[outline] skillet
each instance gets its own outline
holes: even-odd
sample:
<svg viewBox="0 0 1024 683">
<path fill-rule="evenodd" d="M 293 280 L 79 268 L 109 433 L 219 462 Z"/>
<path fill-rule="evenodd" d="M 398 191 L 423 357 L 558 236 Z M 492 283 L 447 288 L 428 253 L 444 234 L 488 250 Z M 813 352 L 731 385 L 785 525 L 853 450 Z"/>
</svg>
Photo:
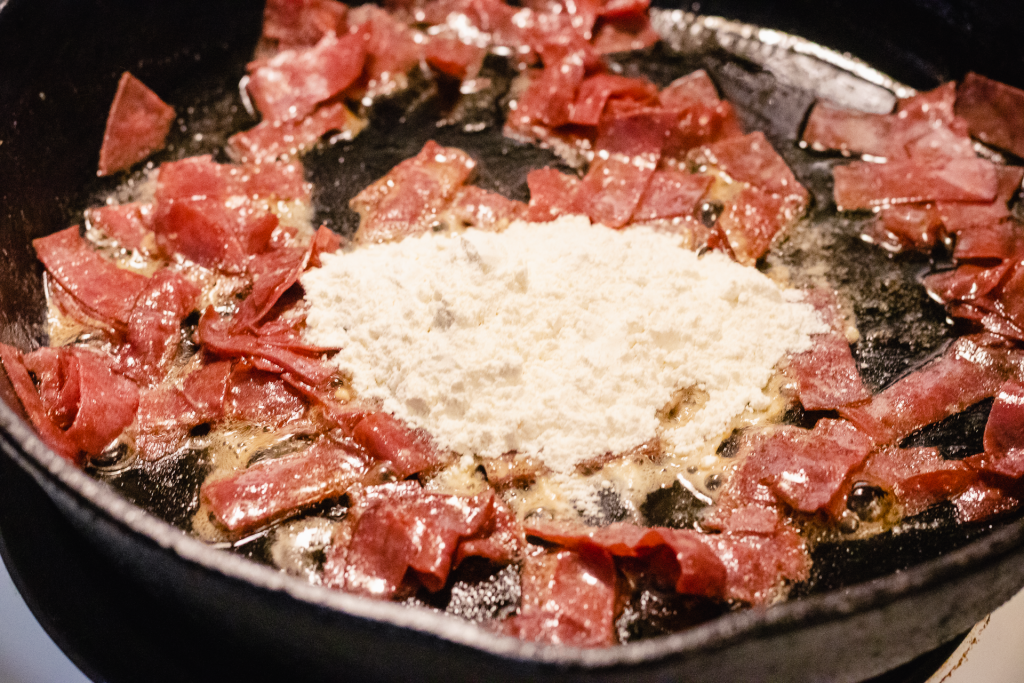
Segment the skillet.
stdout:
<svg viewBox="0 0 1024 683">
<path fill-rule="evenodd" d="M 31 474 L 86 538 L 130 574 L 210 621 L 234 629 L 277 659 L 294 662 L 316 680 L 627 680 L 642 675 L 655 680 L 858 680 L 891 667 L 954 637 L 1012 595 L 1024 582 L 1024 525 L 1018 518 L 979 526 L 954 527 L 941 507 L 896 533 L 869 542 L 818 547 L 816 576 L 795 591 L 799 598 L 770 610 L 733 613 L 691 630 L 603 651 L 582 651 L 529 644 L 493 636 L 473 626 L 435 613 L 323 591 L 228 553 L 212 550 L 141 508 L 159 507 L 143 486 L 132 495 L 140 507 L 60 460 L 41 445 L 14 409 L 9 386 L 4 386 L 0 418 L 3 451 Z M 181 156 L 218 149 L 226 127 L 252 125 L 233 91 L 259 31 L 260 8 L 213 2 L 138 7 L 119 1 L 35 3 L 11 0 L 0 8 L 0 156 L 0 340 L 27 348 L 43 339 L 45 307 L 31 239 L 79 222 L 80 210 L 113 186 L 93 177 L 99 138 L 118 74 L 128 67 L 178 108 L 187 120 L 167 154 Z M 866 340 L 855 351 L 875 389 L 937 351 L 949 335 L 941 314 L 911 283 L 929 263 L 914 257 L 891 260 L 855 240 L 856 225 L 830 214 L 829 160 L 804 156 L 791 145 L 813 96 L 758 69 L 753 52 L 740 60 L 714 51 L 702 58 L 728 97 L 739 104 L 746 124 L 762 124 L 815 196 L 815 216 L 842 244 L 844 257 L 829 273 L 836 281 L 869 283 L 856 297 L 858 320 Z M 1011 67 L 1019 64 L 1007 26 L 1024 27 L 1020 14 L 998 17 L 968 3 L 889 3 L 874 14 L 837 3 L 781 3 L 772 14 L 740 2 L 705 3 L 703 10 L 780 28 L 856 53 L 897 78 L 924 89 L 971 68 L 1012 83 Z M 351 231 L 353 217 L 342 208 L 351 193 L 418 149 L 427 136 L 455 145 L 459 132 L 435 127 L 429 107 L 407 114 L 399 105 L 381 110 L 373 123 L 384 135 L 315 151 L 305 161 L 314 179 L 342 167 L 338 185 L 321 183 L 316 198 L 319 219 L 341 232 Z M 483 159 L 480 185 L 523 199 L 525 168 L 550 159 L 538 152 L 484 136 L 475 139 Z M 986 406 L 916 436 L 918 445 L 939 444 L 951 455 L 966 455 L 979 438 Z M 779 251 L 783 263 L 809 257 L 805 251 L 787 242 Z M 644 68 L 684 68 L 667 59 L 652 59 Z"/>
</svg>

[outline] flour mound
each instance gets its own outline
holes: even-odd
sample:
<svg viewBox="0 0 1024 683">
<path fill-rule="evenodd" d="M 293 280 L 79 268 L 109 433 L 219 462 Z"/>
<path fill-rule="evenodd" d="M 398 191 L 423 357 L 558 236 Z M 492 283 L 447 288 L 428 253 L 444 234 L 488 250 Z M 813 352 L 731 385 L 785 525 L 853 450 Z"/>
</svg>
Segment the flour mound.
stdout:
<svg viewBox="0 0 1024 683">
<path fill-rule="evenodd" d="M 576 216 L 542 224 L 516 222 L 501 234 L 471 230 L 458 234 L 431 234 L 320 257 L 324 266 L 301 277 L 309 306 L 306 341 L 342 349 L 332 361 L 352 378 L 354 389 L 364 397 L 380 399 L 388 412 L 431 433 L 440 445 L 460 453 L 492 457 L 510 451 L 540 456 L 552 470 L 567 472 L 585 458 L 626 451 L 657 436 L 675 452 L 685 452 L 718 435 L 747 407 L 764 408 L 768 402 L 763 390 L 784 354 L 809 349 L 809 334 L 826 331 L 813 309 L 754 269 L 738 265 L 717 252 L 702 257 L 681 248 L 677 237 L 640 227 L 618 232 Z M 691 386 L 707 392 L 708 401 L 690 421 L 661 431 L 657 414 L 678 390 Z"/>
</svg>

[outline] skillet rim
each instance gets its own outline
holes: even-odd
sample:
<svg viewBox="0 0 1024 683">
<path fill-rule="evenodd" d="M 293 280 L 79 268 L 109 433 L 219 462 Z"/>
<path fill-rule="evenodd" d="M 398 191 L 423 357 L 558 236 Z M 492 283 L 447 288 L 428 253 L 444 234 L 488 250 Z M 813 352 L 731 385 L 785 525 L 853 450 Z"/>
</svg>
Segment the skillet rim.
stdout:
<svg viewBox="0 0 1024 683">
<path fill-rule="evenodd" d="M 0 400 L 0 442 L 4 451 L 39 483 L 52 499 L 58 490 L 100 510 L 108 518 L 133 534 L 172 552 L 181 560 L 257 587 L 285 594 L 308 605 L 331 609 L 350 616 L 404 628 L 469 647 L 490 655 L 528 662 L 591 670 L 658 662 L 692 653 L 724 648 L 748 638 L 793 631 L 872 610 L 902 598 L 924 593 L 967 571 L 976 572 L 1024 550 L 1024 518 L 1009 522 L 956 550 L 901 571 L 841 589 L 788 601 L 767 609 L 750 609 L 729 613 L 686 631 L 602 649 L 587 649 L 532 643 L 495 633 L 455 617 L 348 594 L 320 587 L 210 546 L 132 504 L 109 486 L 66 462 L 43 444 L 18 411 Z M 804 39 L 771 29 L 774 33 L 799 40 Z M 7 3 L 0 0 L 0 13 Z"/>
</svg>

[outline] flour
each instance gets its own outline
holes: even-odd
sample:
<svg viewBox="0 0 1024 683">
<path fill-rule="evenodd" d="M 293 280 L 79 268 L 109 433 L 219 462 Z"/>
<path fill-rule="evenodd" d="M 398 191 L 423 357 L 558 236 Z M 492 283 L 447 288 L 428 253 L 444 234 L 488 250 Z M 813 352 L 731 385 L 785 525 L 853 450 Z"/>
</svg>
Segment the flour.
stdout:
<svg viewBox="0 0 1024 683">
<path fill-rule="evenodd" d="M 764 408 L 769 400 L 763 390 L 784 354 L 809 349 L 809 335 L 826 329 L 812 309 L 754 269 L 741 266 L 714 252 L 701 257 L 679 247 L 679 238 L 640 227 L 618 232 L 573 216 L 545 224 L 515 223 L 502 233 L 431 234 L 321 257 L 324 265 L 301 277 L 309 306 L 306 339 L 313 344 L 342 348 L 332 362 L 349 375 L 359 395 L 382 400 L 385 410 L 431 433 L 440 445 L 458 453 L 492 457 L 511 451 L 540 456 L 554 471 L 567 472 L 583 459 L 626 451 L 659 435 L 668 449 L 683 454 L 721 433 L 744 408 Z M 691 386 L 707 393 L 707 402 L 686 422 L 662 428 L 657 414 L 678 390 Z"/>
</svg>

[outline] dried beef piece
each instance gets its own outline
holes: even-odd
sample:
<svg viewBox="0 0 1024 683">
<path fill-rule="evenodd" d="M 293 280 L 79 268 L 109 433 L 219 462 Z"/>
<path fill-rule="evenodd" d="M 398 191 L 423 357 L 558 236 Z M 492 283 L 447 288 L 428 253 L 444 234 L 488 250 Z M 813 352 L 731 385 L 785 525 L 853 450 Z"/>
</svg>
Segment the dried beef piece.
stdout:
<svg viewBox="0 0 1024 683">
<path fill-rule="evenodd" d="M 257 164 L 278 159 L 291 159 L 310 148 L 322 137 L 329 132 L 336 131 L 353 138 L 365 127 L 366 121 L 358 117 L 342 102 L 331 102 L 319 106 L 310 114 L 300 119 L 281 121 L 263 121 L 251 129 L 232 135 L 228 141 L 229 149 L 233 157 L 240 162 Z"/>
<path fill-rule="evenodd" d="M 328 33 L 333 32 L 339 34 L 344 33 L 347 27 L 346 17 L 348 9 L 346 5 L 335 0 L 269 0 L 264 9 L 262 37 L 275 42 L 278 50 L 315 46 Z"/>
<path fill-rule="evenodd" d="M 175 117 L 174 109 L 161 100 L 156 94 L 126 70 L 120 78 L 115 96 L 108 116 L 99 158 L 98 175 L 105 176 L 128 169 L 165 146 L 165 141 Z"/>
<path fill-rule="evenodd" d="M 257 61 L 249 65 L 250 76 L 247 88 L 255 106 L 267 121 L 284 121 L 301 119 L 313 112 L 316 106 L 340 94 L 361 76 L 366 58 L 366 41 L 362 35 L 354 33 L 339 36 L 331 32 L 324 35 L 314 47 L 283 50 L 269 59 Z"/>
<path fill-rule="evenodd" d="M 0 344 L 0 357 L 18 396 L 42 439 L 61 456 L 77 464 L 83 453 L 86 457 L 98 455 L 134 421 L 139 399 L 138 388 L 133 382 L 111 371 L 112 358 L 106 354 L 80 347 L 64 347 L 56 351 L 56 359 L 49 349 L 39 352 L 45 356 L 38 366 L 30 353 L 23 357 L 17 349 Z M 45 385 L 37 389 L 28 373 L 28 368 L 41 366 L 48 368 L 38 377 Z M 59 364 L 59 371 L 54 371 L 55 364 Z"/>
<path fill-rule="evenodd" d="M 967 74 L 958 89 L 955 108 L 956 114 L 966 120 L 971 134 L 983 142 L 1008 151 L 1020 157 L 1024 154 L 1024 91 L 1019 89 L 984 77 L 972 72 Z"/>
<path fill-rule="evenodd" d="M 804 210 L 801 201 L 766 192 L 755 186 L 748 186 L 742 188 L 730 201 L 716 223 L 715 228 L 722 237 L 734 259 L 744 265 L 753 266 L 759 258 L 767 252 L 777 235 Z"/>
<path fill-rule="evenodd" d="M 152 205 L 143 203 L 127 203 L 127 204 L 104 206 L 87 209 L 85 213 L 86 219 L 90 227 L 102 231 L 109 237 L 117 241 L 123 248 L 137 250 L 146 250 L 145 244 L 152 233 Z"/>
<path fill-rule="evenodd" d="M 758 131 L 741 137 L 732 137 L 701 147 L 693 156 L 698 163 L 713 166 L 735 181 L 747 183 L 768 193 L 787 198 L 794 197 L 806 202 L 807 192 L 798 182 L 786 163 L 770 144 L 762 132 Z"/>
<path fill-rule="evenodd" d="M 33 247 L 50 276 L 92 316 L 105 323 L 121 329 L 127 326 L 136 300 L 147 286 L 149 278 L 118 267 L 95 251 L 80 235 L 78 225 L 33 241 Z"/>
<path fill-rule="evenodd" d="M 575 101 L 569 107 L 568 122 L 576 125 L 591 126 L 598 126 L 607 103 L 612 97 L 633 100 L 641 104 L 649 103 L 658 97 L 657 87 L 645 79 L 627 77 L 614 74 L 600 73 L 585 78 L 580 85 Z"/>
<path fill-rule="evenodd" d="M 459 555 L 462 544 L 503 535 L 503 523 L 495 519 L 501 507 L 492 491 L 470 497 L 425 492 L 416 482 L 370 486 L 352 494 L 355 502 L 350 514 L 352 527 L 350 538 L 338 538 L 328 552 L 323 578 L 325 584 L 351 592 L 386 599 L 400 595 L 419 585 L 434 593 L 443 588 L 450 572 L 466 554 Z M 470 550 L 484 551 L 483 545 L 470 545 Z M 518 555 L 520 549 L 509 549 L 508 556 Z"/>
<path fill-rule="evenodd" d="M 198 339 L 204 350 L 213 356 L 225 359 L 247 359 L 259 368 L 277 373 L 288 372 L 311 387 L 324 387 L 336 373 L 320 357 L 327 349 L 308 346 L 302 342 L 294 331 L 290 331 L 283 326 L 271 326 L 265 325 L 255 332 L 247 330 L 236 331 L 232 329 L 231 320 L 221 319 L 211 305 L 199 320 Z"/>
<path fill-rule="evenodd" d="M 578 551 L 602 551 L 614 557 L 636 558 L 649 563 L 648 571 L 659 575 L 664 586 L 673 588 L 677 593 L 722 598 L 726 591 L 726 567 L 703 541 L 702 534 L 692 530 L 657 527 L 643 527 L 621 522 L 598 528 L 554 522 L 534 522 L 526 524 L 526 534 L 568 549 Z"/>
<path fill-rule="evenodd" d="M 614 620 L 618 594 L 616 571 L 612 557 L 603 551 L 578 551 L 564 550 L 549 553 L 536 549 L 534 553 L 528 554 L 522 572 L 522 597 L 518 614 L 502 622 L 499 627 L 501 632 L 524 640 L 566 645 L 574 647 L 603 647 L 615 643 Z"/>
<path fill-rule="evenodd" d="M 743 447 L 746 456 L 721 495 L 719 505 L 725 509 L 755 502 L 771 507 L 781 502 L 796 511 L 807 513 L 828 512 L 834 499 L 839 495 L 848 475 L 866 459 L 874 446 L 871 439 L 852 424 L 841 420 L 821 419 L 809 430 L 787 425 L 771 427 L 745 435 Z"/>
<path fill-rule="evenodd" d="M 572 211 L 590 216 L 592 222 L 618 229 L 629 222 L 646 190 L 661 157 L 661 151 L 675 118 L 673 112 L 659 108 L 642 108 L 625 113 L 613 113 L 603 119 L 595 146 L 598 153 L 576 191 Z"/>
<path fill-rule="evenodd" d="M 977 471 L 961 461 L 943 459 L 938 449 L 925 447 L 909 448 L 885 447 L 875 452 L 867 462 L 862 472 L 853 477 L 892 493 L 900 505 L 904 516 L 912 516 L 924 511 L 936 503 L 953 499 L 979 480 Z"/>
<path fill-rule="evenodd" d="M 136 299 L 128 322 L 125 343 L 119 350 L 118 368 L 122 373 L 140 383 L 154 383 L 163 378 L 177 351 L 182 338 L 181 323 L 197 306 L 201 292 L 197 286 L 176 272 L 162 268 L 150 278 L 148 283 Z"/>
<path fill-rule="evenodd" d="M 511 200 L 499 194 L 474 186 L 463 186 L 456 193 L 452 200 L 449 212 L 462 227 L 498 232 L 502 231 L 514 220 L 522 218 L 527 214 L 527 206 L 521 202 Z"/>
<path fill-rule="evenodd" d="M 374 459 L 388 462 L 397 476 L 406 478 L 414 474 L 436 468 L 442 461 L 442 455 L 434 444 L 429 435 L 422 431 L 413 429 L 386 412 L 372 412 L 364 415 L 354 426 L 351 433 L 353 440 L 365 449 Z"/>
<path fill-rule="evenodd" d="M 564 215 L 570 215 L 575 202 L 576 193 L 580 185 L 579 177 L 564 173 L 549 167 L 530 171 L 527 176 L 527 180 L 530 196 L 526 219 L 533 222 L 547 222 Z"/>
<path fill-rule="evenodd" d="M 944 355 L 902 378 L 874 396 L 865 404 L 839 408 L 840 414 L 868 435 L 879 445 L 893 444 L 921 427 L 937 422 L 995 394 L 1006 378 L 1019 375 L 1020 353 L 1012 350 L 990 347 L 982 338 L 962 337 L 955 342 Z"/>
<path fill-rule="evenodd" d="M 862 112 L 839 108 L 828 103 L 819 101 L 812 108 L 800 142 L 816 151 L 838 151 L 846 155 L 869 155 L 877 157 L 886 157 L 896 117 L 891 114 L 882 114 Z"/>
<path fill-rule="evenodd" d="M 991 202 L 997 197 L 998 178 L 994 164 L 986 160 L 975 158 L 971 159 L 953 159 L 941 166 L 934 166 L 915 161 L 896 161 L 880 164 L 856 161 L 833 169 L 835 201 L 839 210 L 864 210 L 886 205 L 934 201 L 967 202 Z"/>
<path fill-rule="evenodd" d="M 384 176 L 364 189 L 350 201 L 350 207 L 359 213 L 361 218 L 356 238 L 364 242 L 379 242 L 399 239 L 431 230 L 452 198 L 475 170 L 476 162 L 466 153 L 454 148 L 445 148 L 430 140 L 417 155 L 400 163 Z"/>
<path fill-rule="evenodd" d="M 713 179 L 710 175 L 693 174 L 671 169 L 659 169 L 652 174 L 650 181 L 631 218 L 632 223 L 680 217 L 692 217 L 699 203 Z"/>
<path fill-rule="evenodd" d="M 819 313 L 831 329 L 827 333 L 811 335 L 812 349 L 791 357 L 790 366 L 797 380 L 798 396 L 805 410 L 829 410 L 870 399 L 870 394 L 864 386 L 859 371 L 844 333 L 844 323 L 835 293 L 829 290 L 819 289 L 807 292 L 807 300 Z"/>
<path fill-rule="evenodd" d="M 977 464 L 985 471 L 1019 480 L 1024 474 L 1024 386 L 1018 380 L 1011 380 L 1002 385 L 997 393 L 987 421 L 984 436 L 984 452 Z"/>
<path fill-rule="evenodd" d="M 261 461 L 227 477 L 204 483 L 201 489 L 202 500 L 211 510 L 219 523 L 233 533 L 242 533 L 252 531 L 289 516 L 329 498 L 340 496 L 365 476 L 370 467 L 365 455 L 341 444 L 322 438 L 307 450 L 300 453 Z"/>
<path fill-rule="evenodd" d="M 424 57 L 428 65 L 435 70 L 452 78 L 460 80 L 473 77 L 480 69 L 487 51 L 486 48 L 464 42 L 457 38 L 442 35 L 430 37 L 425 48 Z"/>
</svg>

